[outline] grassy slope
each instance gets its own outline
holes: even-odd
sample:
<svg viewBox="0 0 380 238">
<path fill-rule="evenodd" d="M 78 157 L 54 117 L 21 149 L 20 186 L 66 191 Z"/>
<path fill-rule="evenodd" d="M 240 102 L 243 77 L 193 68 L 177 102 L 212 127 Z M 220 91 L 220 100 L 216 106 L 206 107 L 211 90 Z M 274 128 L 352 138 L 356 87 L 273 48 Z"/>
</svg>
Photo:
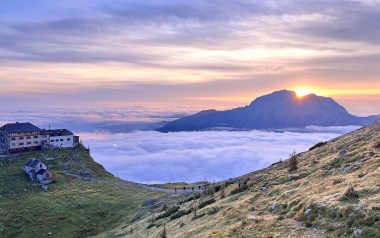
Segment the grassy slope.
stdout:
<svg viewBox="0 0 380 238">
<path fill-rule="evenodd" d="M 202 202 L 211 199 L 211 195 L 205 195 L 198 199 L 180 204 L 180 211 L 192 210 L 191 214 L 183 215 L 175 219 L 166 218 L 156 219 L 162 212 L 158 212 L 129 226 L 120 226 L 114 230 L 114 234 L 127 237 L 159 237 L 165 225 L 168 237 L 352 237 L 355 227 L 363 228 L 363 233 L 360 237 L 380 237 L 380 123 L 361 129 L 332 141 L 325 145 L 304 153 L 297 155 L 299 169 L 290 173 L 286 161 L 272 165 L 266 169 L 243 176 L 250 179 L 246 190 L 240 193 L 231 195 L 231 191 L 236 188 L 236 184 L 227 185 L 225 192 L 227 198 L 221 199 L 220 191 L 213 195 L 216 202 L 202 208 L 198 208 Z M 359 192 L 359 199 L 342 199 L 350 183 Z M 339 156 L 339 152 L 348 147 L 348 153 L 344 156 Z M 341 170 L 348 165 L 353 167 L 347 174 Z M 264 185 L 268 190 L 265 194 L 257 191 Z M 271 210 L 272 204 L 277 204 L 275 209 Z M 306 209 L 312 209 L 306 214 Z M 134 232 L 130 233 L 131 226 Z"/>
<path fill-rule="evenodd" d="M 159 194 L 140 189 L 117 186 L 112 183 L 120 181 L 109 173 L 100 165 L 93 161 L 83 147 L 76 150 L 69 149 L 65 150 L 45 151 L 23 154 L 13 159 L 0 160 L 0 199 L 0 237 L 44 237 L 51 233 L 55 237 L 83 237 L 92 236 L 112 228 L 121 223 L 127 223 L 135 213 L 137 208 L 141 207 L 144 200 L 160 196 Z M 22 166 L 30 158 L 38 158 L 43 160 L 47 165 L 51 166 L 55 177 L 55 182 L 49 186 L 48 190 L 44 191 L 34 182 L 29 180 L 26 174 L 22 170 Z M 85 165 L 87 169 L 97 180 L 108 181 L 108 184 L 86 181 L 65 175 L 62 169 L 63 164 L 74 154 L 78 155 L 76 159 L 71 161 L 67 167 L 70 173 L 76 173 Z M 54 161 L 46 161 L 51 157 L 55 158 Z"/>
</svg>

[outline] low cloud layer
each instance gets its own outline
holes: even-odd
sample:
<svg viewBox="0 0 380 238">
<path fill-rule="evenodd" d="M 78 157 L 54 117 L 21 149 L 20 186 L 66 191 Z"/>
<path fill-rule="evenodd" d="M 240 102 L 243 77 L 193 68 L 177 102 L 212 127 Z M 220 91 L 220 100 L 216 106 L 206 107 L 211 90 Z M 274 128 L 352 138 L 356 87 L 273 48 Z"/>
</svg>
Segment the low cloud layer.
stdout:
<svg viewBox="0 0 380 238">
<path fill-rule="evenodd" d="M 191 182 L 205 180 L 222 180 L 245 174 L 265 167 L 282 159 L 287 159 L 291 151 L 301 152 L 306 150 L 316 143 L 329 140 L 357 128 L 351 127 L 317 128 L 308 128 L 318 132 L 310 133 L 288 132 L 281 133 L 258 131 L 232 131 L 184 132 L 163 134 L 152 131 L 114 134 L 110 133 L 82 133 L 81 136 L 86 145 L 90 147 L 93 158 L 116 176 L 130 181 L 146 183 L 158 183 L 178 181 Z"/>
</svg>

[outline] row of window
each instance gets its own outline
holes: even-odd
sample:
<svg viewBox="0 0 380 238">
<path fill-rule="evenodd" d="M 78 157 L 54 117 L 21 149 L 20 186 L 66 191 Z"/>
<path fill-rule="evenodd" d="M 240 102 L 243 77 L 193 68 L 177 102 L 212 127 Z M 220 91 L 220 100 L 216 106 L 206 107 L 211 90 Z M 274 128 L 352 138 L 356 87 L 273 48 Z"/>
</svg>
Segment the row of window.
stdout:
<svg viewBox="0 0 380 238">
<path fill-rule="evenodd" d="M 61 142 L 65 140 L 62 139 L 56 139 L 55 142 L 57 142 L 61 141 Z M 67 138 L 67 141 L 71 141 L 71 139 L 69 138 Z M 54 140 L 51 140 L 51 142 L 54 142 Z"/>
<path fill-rule="evenodd" d="M 32 142 L 28 142 L 24 143 L 22 142 L 17 145 L 22 146 L 26 144 L 27 145 L 31 145 L 32 143 Z M 39 144 L 39 142 L 38 141 L 34 141 L 33 143 L 35 144 Z M 16 143 L 12 143 L 12 146 L 16 146 Z"/>
<path fill-rule="evenodd" d="M 20 137 L 17 139 L 22 140 L 25 138 L 23 137 Z M 25 137 L 27 139 L 31 139 L 31 136 L 26 136 L 28 137 Z M 16 137 L 12 137 L 11 140 L 16 140 Z M 33 136 L 33 138 L 38 138 L 38 136 Z"/>
<path fill-rule="evenodd" d="M 21 142 L 17 144 L 20 146 L 27 145 L 31 145 L 32 143 L 33 142 L 29 142 L 23 143 L 25 142 Z M 36 145 L 40 143 L 38 141 L 34 141 L 33 144 L 37 144 Z M 12 146 L 16 146 L 16 143 L 12 143 Z M 42 141 L 46 143 L 47 143 L 47 140 Z"/>
</svg>

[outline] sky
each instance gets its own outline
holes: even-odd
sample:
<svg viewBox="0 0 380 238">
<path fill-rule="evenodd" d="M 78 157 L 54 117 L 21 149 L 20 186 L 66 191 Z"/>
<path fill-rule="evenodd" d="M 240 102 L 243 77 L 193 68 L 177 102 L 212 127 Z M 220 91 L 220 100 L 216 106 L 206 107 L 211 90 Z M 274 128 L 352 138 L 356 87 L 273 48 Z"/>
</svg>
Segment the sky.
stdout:
<svg viewBox="0 0 380 238">
<path fill-rule="evenodd" d="M 359 115 L 378 114 L 380 110 L 380 0 L 265 0 L 191 0 L 56 0 L 0 0 L 0 109 L 58 108 L 95 109 L 116 109 L 138 106 L 149 108 L 176 108 L 182 110 L 214 108 L 223 109 L 247 105 L 255 98 L 264 94 L 283 89 L 307 88 L 323 96 L 331 96 L 353 113 Z"/>
</svg>

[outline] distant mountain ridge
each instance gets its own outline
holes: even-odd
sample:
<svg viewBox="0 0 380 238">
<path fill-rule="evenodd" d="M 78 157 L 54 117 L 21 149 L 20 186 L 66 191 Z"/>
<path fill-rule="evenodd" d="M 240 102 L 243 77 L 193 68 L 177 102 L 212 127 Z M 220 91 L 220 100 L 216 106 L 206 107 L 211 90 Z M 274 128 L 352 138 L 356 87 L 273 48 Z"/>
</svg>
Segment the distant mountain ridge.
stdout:
<svg viewBox="0 0 380 238">
<path fill-rule="evenodd" d="M 157 129 L 157 131 L 164 132 L 189 131 L 197 131 L 223 127 L 241 129 L 272 129 L 295 128 L 303 128 L 310 125 L 325 126 L 368 125 L 380 117 L 380 115 L 365 117 L 358 117 L 351 114 L 342 106 L 329 97 L 324 97 L 311 94 L 298 98 L 295 92 L 287 90 L 281 90 L 256 98 L 250 105 L 225 111 L 207 110 L 170 122 Z"/>
</svg>

